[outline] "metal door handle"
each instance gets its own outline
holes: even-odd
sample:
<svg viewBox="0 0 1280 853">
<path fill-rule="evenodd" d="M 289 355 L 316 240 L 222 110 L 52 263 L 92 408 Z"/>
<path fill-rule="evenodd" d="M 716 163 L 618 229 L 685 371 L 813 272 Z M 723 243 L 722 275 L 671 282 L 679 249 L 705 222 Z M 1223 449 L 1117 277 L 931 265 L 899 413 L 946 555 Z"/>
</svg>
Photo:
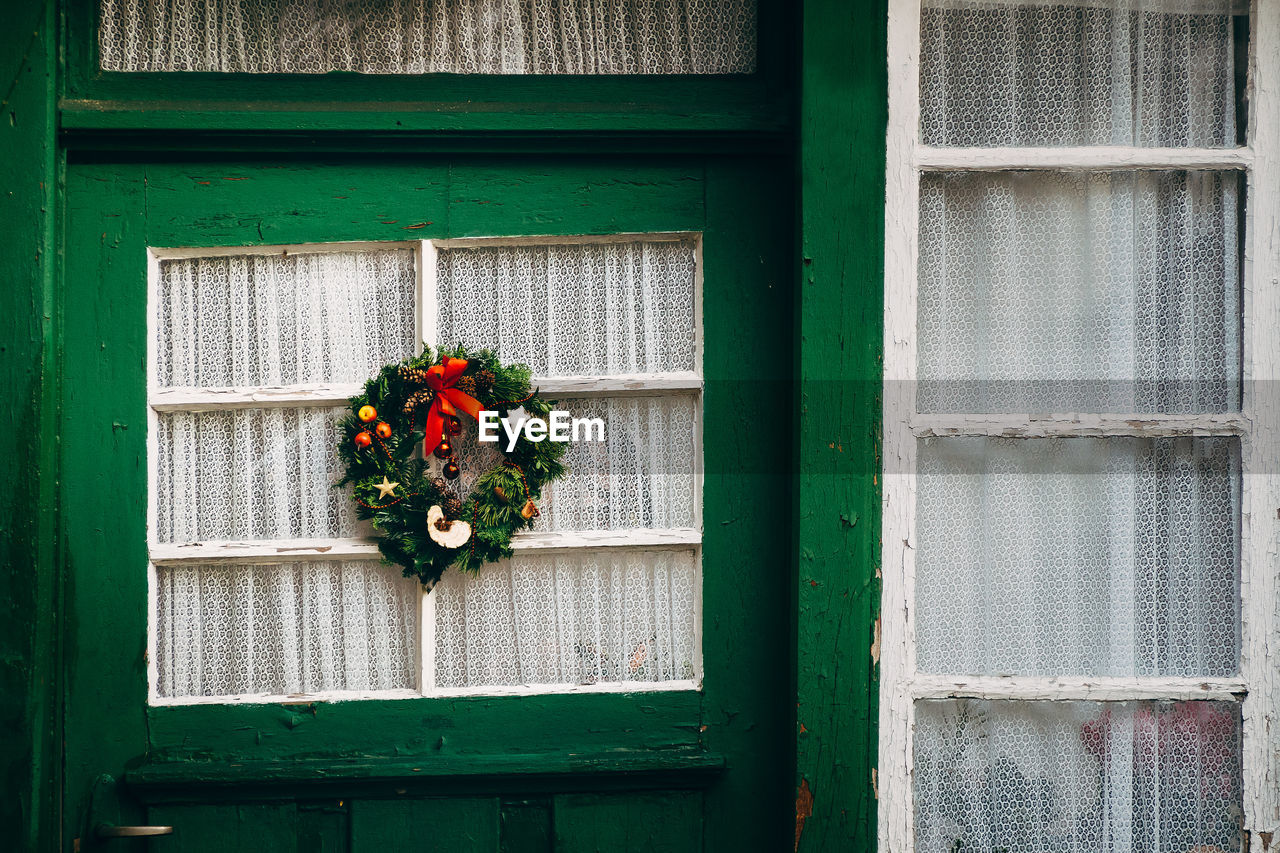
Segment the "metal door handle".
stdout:
<svg viewBox="0 0 1280 853">
<path fill-rule="evenodd" d="M 96 837 L 100 839 L 115 838 L 157 836 L 173 834 L 173 826 L 146 825 L 120 826 L 104 823 L 97 826 L 95 830 Z"/>
</svg>

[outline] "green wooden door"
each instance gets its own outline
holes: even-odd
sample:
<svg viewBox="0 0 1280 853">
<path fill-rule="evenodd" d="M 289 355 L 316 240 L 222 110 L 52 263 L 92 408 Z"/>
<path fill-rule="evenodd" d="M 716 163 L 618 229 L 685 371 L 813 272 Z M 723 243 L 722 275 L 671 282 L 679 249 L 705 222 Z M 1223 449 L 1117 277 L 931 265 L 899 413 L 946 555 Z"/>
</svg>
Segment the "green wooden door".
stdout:
<svg viewBox="0 0 1280 853">
<path fill-rule="evenodd" d="M 262 850 L 709 851 L 778 850 L 791 843 L 790 471 L 791 288 L 786 274 L 790 241 L 786 167 L 767 158 L 631 157 L 616 160 L 528 156 L 243 160 L 228 158 L 198 162 L 72 162 L 67 168 L 62 337 L 65 342 L 61 499 L 68 584 L 65 605 L 65 837 L 83 850 Z M 148 704 L 148 247 L 213 247 L 439 239 L 473 236 L 580 235 L 674 231 L 701 234 L 703 283 L 702 689 L 691 690 L 153 706 Z M 172 824 L 175 833 L 159 839 L 98 841 L 92 831 L 99 824 Z"/>
</svg>

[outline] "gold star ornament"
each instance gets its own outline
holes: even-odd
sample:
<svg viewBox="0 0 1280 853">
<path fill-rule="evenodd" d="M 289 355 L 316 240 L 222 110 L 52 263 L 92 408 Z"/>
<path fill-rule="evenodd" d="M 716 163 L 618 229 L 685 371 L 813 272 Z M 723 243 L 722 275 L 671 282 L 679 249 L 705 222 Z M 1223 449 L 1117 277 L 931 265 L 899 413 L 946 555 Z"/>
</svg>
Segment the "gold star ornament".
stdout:
<svg viewBox="0 0 1280 853">
<path fill-rule="evenodd" d="M 380 499 L 385 499 L 390 495 L 394 496 L 396 488 L 401 484 L 397 482 L 389 482 L 384 474 L 381 484 L 374 484 L 374 487 L 380 491 Z"/>
</svg>

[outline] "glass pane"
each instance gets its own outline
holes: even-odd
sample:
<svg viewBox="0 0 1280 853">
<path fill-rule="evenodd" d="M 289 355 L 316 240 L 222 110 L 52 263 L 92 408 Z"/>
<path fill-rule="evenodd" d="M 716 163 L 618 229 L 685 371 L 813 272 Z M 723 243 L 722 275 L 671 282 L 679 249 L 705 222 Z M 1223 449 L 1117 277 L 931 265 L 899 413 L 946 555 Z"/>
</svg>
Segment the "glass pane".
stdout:
<svg viewBox="0 0 1280 853">
<path fill-rule="evenodd" d="M 921 181 L 918 329 L 920 386 L 916 405 L 924 412 L 1175 412 L 1236 411 L 1240 407 L 1242 319 L 1238 221 L 1239 179 L 1235 173 L 1174 171 L 1105 173 L 1032 172 L 927 174 Z"/>
<path fill-rule="evenodd" d="M 495 348 L 507 362 L 526 362 L 538 375 L 571 376 L 695 370 L 695 254 L 693 241 L 636 243 L 539 246 L 513 246 L 442 250 L 438 257 L 437 288 L 438 340 L 447 346 L 458 342 Z"/>
<path fill-rule="evenodd" d="M 914 734 L 915 850 L 943 853 L 1078 853 L 1082 851 L 1116 853 L 1178 853 L 1238 850 L 1241 809 L 1241 719 L 1238 705 L 1225 702 L 1125 702 L 929 700 L 917 702 Z"/>
<path fill-rule="evenodd" d="M 1236 673 L 1239 653 L 1240 445 L 1235 438 L 1003 439 L 970 437 L 920 440 L 919 451 L 916 599 L 918 666 L 924 672 L 991 675 L 1226 676 Z"/>
<path fill-rule="evenodd" d="M 156 641 L 159 695 L 166 697 L 216 696 L 412 689 L 416 688 L 418 584 L 401 576 L 398 569 L 375 562 L 337 562 L 327 561 L 256 565 L 187 564 L 157 568 Z"/>
<path fill-rule="evenodd" d="M 268 386 L 285 384 L 365 381 L 385 363 L 403 359 L 414 353 L 415 305 L 414 253 L 408 249 L 285 255 L 220 257 L 162 261 L 155 310 L 157 314 L 157 381 L 162 386 Z"/>
<path fill-rule="evenodd" d="M 597 418 L 604 424 L 606 441 L 576 441 L 568 443 L 564 462 L 570 470 L 563 479 L 550 484 L 539 503 L 541 514 L 534 528 L 539 531 L 606 530 L 695 526 L 695 473 L 698 469 L 697 442 L 697 398 L 692 395 L 672 395 L 664 397 L 652 397 L 557 399 L 554 407 L 574 418 Z M 460 494 L 468 494 L 481 474 L 503 461 L 496 444 L 478 444 L 475 431 L 469 428 L 454 440 L 463 474 L 457 482 Z M 499 427 L 499 440 L 506 441 Z"/>
<path fill-rule="evenodd" d="M 346 410 L 322 408 L 262 408 L 189 413 L 158 413 L 155 445 L 157 454 L 156 527 L 153 533 L 156 542 L 195 542 L 205 540 L 250 540 L 360 536 L 365 534 L 346 491 L 332 487 L 343 475 L 337 454 L 338 422 Z"/>
<path fill-rule="evenodd" d="M 382 0 L 373 3 L 344 0 L 102 0 L 99 45 L 101 68 L 108 71 L 185 71 L 312 74 L 340 71 L 386 74 L 458 73 L 465 74 L 718 74 L 753 72 L 756 64 L 756 0 L 537 0 L 533 3 L 504 0 Z"/>
<path fill-rule="evenodd" d="M 539 556 L 519 554 L 511 560 L 485 567 L 477 576 L 450 570 L 436 588 L 436 684 L 442 688 L 545 684 L 575 685 L 602 682 L 658 682 L 699 678 L 698 614 L 701 587 L 695 551 L 613 550 Z"/>
<path fill-rule="evenodd" d="M 926 144 L 945 146 L 1125 145 L 1222 147 L 1236 144 L 1236 67 L 1245 54 L 1245 43 L 1237 44 L 1232 13 L 1247 11 L 1247 3 L 1213 0 L 924 0 L 921 23 L 921 137 Z"/>
</svg>

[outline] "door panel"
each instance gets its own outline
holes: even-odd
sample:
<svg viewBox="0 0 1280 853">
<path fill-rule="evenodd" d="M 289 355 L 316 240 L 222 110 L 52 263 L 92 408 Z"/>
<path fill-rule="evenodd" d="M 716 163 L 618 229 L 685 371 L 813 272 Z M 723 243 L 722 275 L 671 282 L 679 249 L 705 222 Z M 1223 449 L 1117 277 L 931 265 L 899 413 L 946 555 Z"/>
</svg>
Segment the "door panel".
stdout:
<svg viewBox="0 0 1280 853">
<path fill-rule="evenodd" d="M 179 850 L 183 853 L 229 853 L 248 850 L 268 850 L 286 853 L 299 850 L 299 809 L 293 802 L 284 804 L 184 805 L 155 806 L 148 810 L 148 824 L 177 827 L 176 834 L 149 839 L 150 849 L 160 853 Z"/>
<path fill-rule="evenodd" d="M 789 502 L 790 417 L 778 416 L 778 400 L 789 401 L 790 295 L 786 272 L 790 208 L 779 163 L 753 158 L 714 163 L 695 158 L 529 158 L 163 163 L 72 163 L 67 180 L 67 256 L 63 316 L 67 396 L 63 403 L 63 507 L 67 578 L 67 834 L 91 850 L 89 800 L 95 778 L 105 773 L 122 780 L 118 823 L 171 822 L 178 832 L 154 849 L 215 849 L 239 839 L 280 838 L 281 849 L 405 848 L 419 826 L 460 850 L 612 849 L 743 850 L 787 844 L 790 646 L 788 638 Z M 147 247 L 259 245 L 344 241 L 397 241 L 466 236 L 584 234 L 691 230 L 704 234 L 703 690 L 634 694 L 571 694 L 378 701 L 147 707 Z"/>
<path fill-rule="evenodd" d="M 702 849 L 702 795 L 697 792 L 662 792 L 644 794 L 600 795 L 592 794 L 566 795 L 555 798 L 555 832 L 558 851 L 566 853 L 691 853 Z"/>
<path fill-rule="evenodd" d="M 534 798 L 508 798 L 503 801 L 500 818 L 501 830 L 499 853 L 550 853 L 554 850 L 551 801 L 549 797 Z"/>
<path fill-rule="evenodd" d="M 413 851 L 492 850 L 498 849 L 499 829 L 499 800 L 495 798 L 456 798 L 445 798 L 382 800 L 361 800 L 351 803 L 351 833 L 353 853 L 384 853 L 398 850 Z"/>
</svg>

